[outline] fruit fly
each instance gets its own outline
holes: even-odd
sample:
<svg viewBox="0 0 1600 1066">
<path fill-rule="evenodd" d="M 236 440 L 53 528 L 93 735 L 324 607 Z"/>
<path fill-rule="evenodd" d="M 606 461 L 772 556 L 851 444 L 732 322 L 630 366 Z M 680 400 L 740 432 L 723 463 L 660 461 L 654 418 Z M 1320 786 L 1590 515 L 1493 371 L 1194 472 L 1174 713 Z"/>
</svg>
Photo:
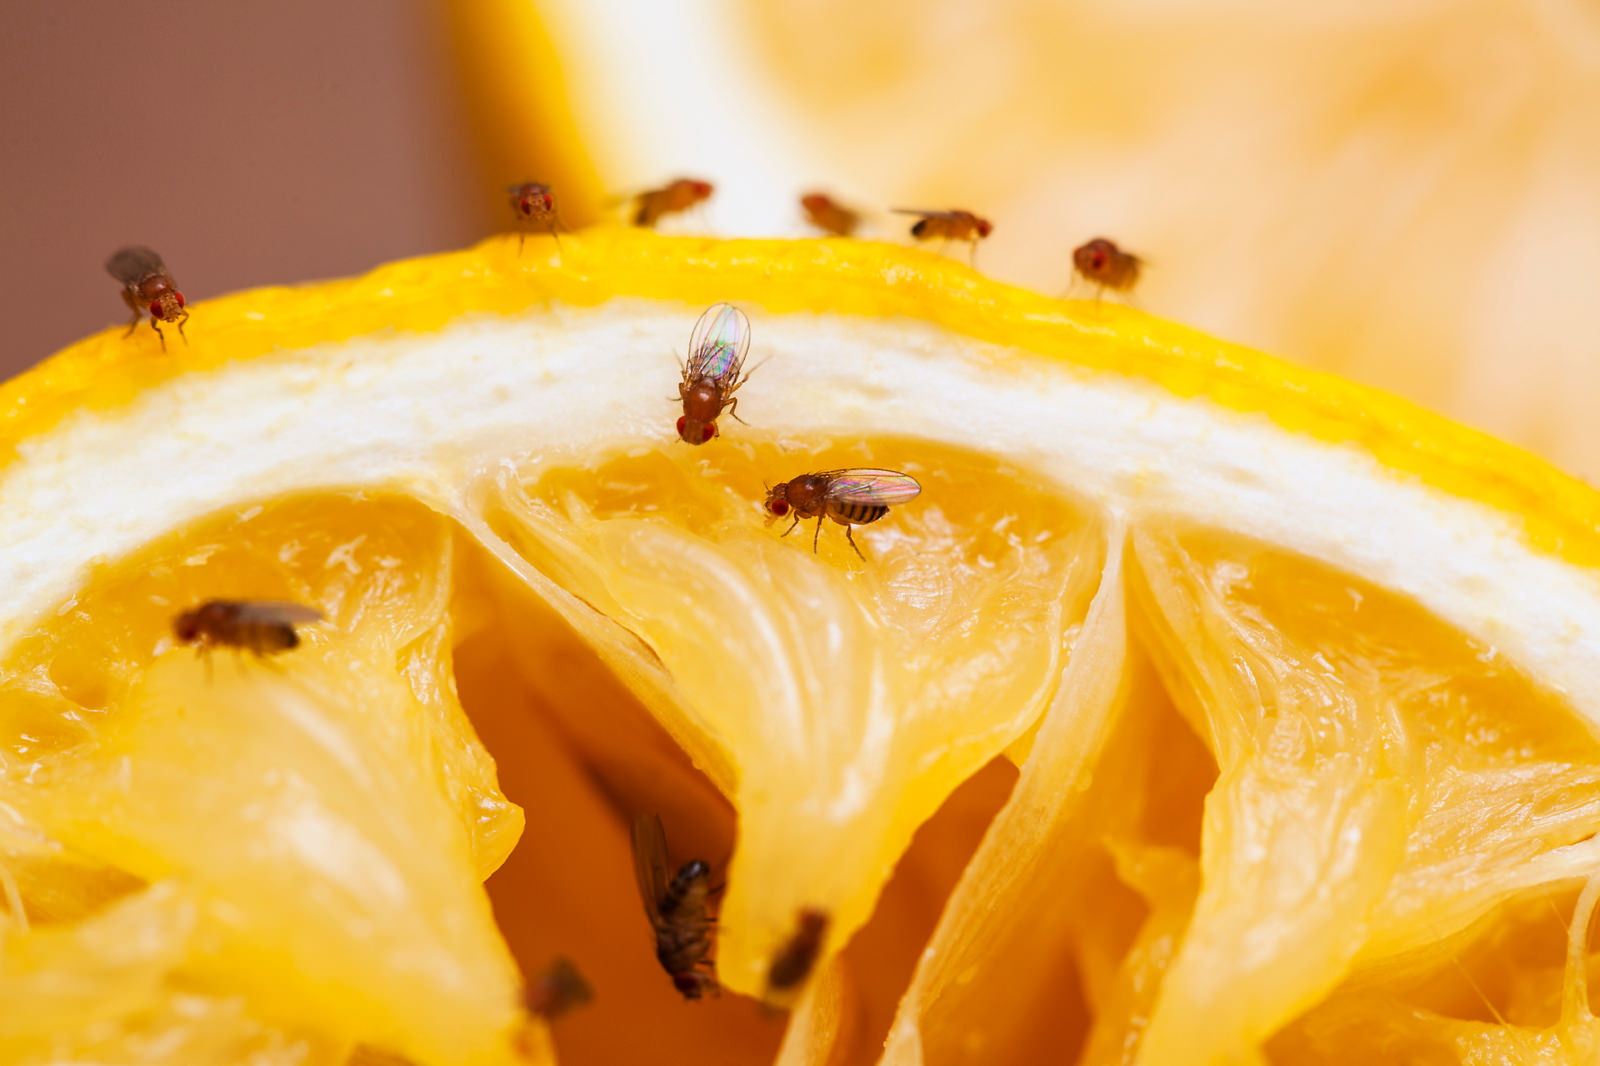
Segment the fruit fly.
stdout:
<svg viewBox="0 0 1600 1066">
<path fill-rule="evenodd" d="M 553 192 L 549 185 L 535 182 L 529 182 L 508 187 L 511 207 L 519 223 L 519 255 L 522 249 L 528 226 L 539 225 L 559 242 L 557 231 L 558 219 Z"/>
<path fill-rule="evenodd" d="M 660 188 L 641 192 L 634 197 L 636 206 L 633 222 L 634 226 L 653 227 L 659 219 L 666 215 L 684 211 L 710 198 L 714 190 L 712 183 L 701 180 L 679 178 Z"/>
<path fill-rule="evenodd" d="M 782 536 L 792 533 L 802 519 L 818 518 L 813 545 L 815 554 L 824 518 L 830 518 L 845 527 L 847 539 L 858 556 L 864 559 L 851 534 L 851 525 L 872 523 L 884 517 L 892 506 L 908 502 L 920 494 L 921 486 L 915 479 L 903 473 L 884 469 L 858 468 L 807 474 L 770 488 L 764 506 L 773 518 L 793 515 L 794 521 Z"/>
<path fill-rule="evenodd" d="M 178 615 L 173 624 L 174 634 L 181 644 L 194 644 L 203 654 L 214 647 L 231 647 L 241 651 L 249 651 L 260 657 L 287 651 L 296 647 L 301 642 L 295 626 L 323 621 L 325 617 L 319 609 L 299 603 L 276 601 L 243 601 L 212 599 Z"/>
<path fill-rule="evenodd" d="M 640 815 L 634 819 L 631 831 L 634 868 L 647 915 L 655 935 L 657 960 L 671 978 L 675 987 L 686 999 L 697 1000 L 708 991 L 715 995 L 719 990 L 710 958 L 714 921 L 708 912 L 711 893 L 711 868 L 704 860 L 690 860 L 670 875 L 664 830 L 658 815 Z"/>
<path fill-rule="evenodd" d="M 1131 290 L 1138 281 L 1143 260 L 1135 255 L 1122 251 L 1115 242 L 1105 238 L 1095 238 L 1073 250 L 1073 263 L 1077 274 L 1096 286 L 1096 300 L 1106 288 L 1121 292 Z"/>
<path fill-rule="evenodd" d="M 574 963 L 564 956 L 558 956 L 536 977 L 526 990 L 524 1000 L 526 1009 L 551 1021 L 572 1009 L 587 1004 L 593 1000 L 593 990 Z"/>
<path fill-rule="evenodd" d="M 731 304 L 719 303 L 704 311 L 692 332 L 688 360 L 683 369 L 679 390 L 684 414 L 675 423 L 681 440 L 694 445 L 704 444 L 720 433 L 715 421 L 724 409 L 737 420 L 735 392 L 749 379 L 741 374 L 750 343 L 750 329 L 747 317 Z"/>
<path fill-rule="evenodd" d="M 165 338 L 157 323 L 164 321 L 175 323 L 183 336 L 183 324 L 189 315 L 183 296 L 159 255 L 151 249 L 141 246 L 131 246 L 120 249 L 105 263 L 108 273 L 124 285 L 123 299 L 133 314 L 127 333 L 131 335 L 146 311 L 151 317 L 151 323 L 165 351 Z"/>
<path fill-rule="evenodd" d="M 965 210 L 933 211 L 914 209 L 894 208 L 895 213 L 921 216 L 911 229 L 911 235 L 918 240 L 942 239 L 947 245 L 950 240 L 964 240 L 970 243 L 969 261 L 975 266 L 975 254 L 978 241 L 988 237 L 993 228 L 990 221 Z"/>
<path fill-rule="evenodd" d="M 821 910 L 807 907 L 799 911 L 796 932 L 788 939 L 774 956 L 769 966 L 767 981 L 769 991 L 785 992 L 800 984 L 808 977 L 816 962 L 829 921 L 828 915 Z"/>
<path fill-rule="evenodd" d="M 814 192 L 802 196 L 800 202 L 809 223 L 834 236 L 850 237 L 861 220 L 858 213 L 842 206 L 824 193 Z"/>
</svg>

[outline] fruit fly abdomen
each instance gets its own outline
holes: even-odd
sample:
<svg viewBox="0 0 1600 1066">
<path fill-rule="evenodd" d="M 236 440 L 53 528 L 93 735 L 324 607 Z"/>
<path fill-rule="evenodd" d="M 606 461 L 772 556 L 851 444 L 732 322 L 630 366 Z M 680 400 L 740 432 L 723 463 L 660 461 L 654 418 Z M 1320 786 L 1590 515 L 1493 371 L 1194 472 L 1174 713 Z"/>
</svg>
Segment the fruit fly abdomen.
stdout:
<svg viewBox="0 0 1600 1066">
<path fill-rule="evenodd" d="M 1138 281 L 1143 261 L 1140 257 L 1124 251 L 1114 242 L 1105 238 L 1095 238 L 1073 250 L 1074 272 L 1096 286 L 1096 298 L 1106 289 L 1117 291 L 1130 291 Z"/>
<path fill-rule="evenodd" d="M 165 321 L 177 324 L 181 336 L 188 314 L 183 296 L 159 255 L 152 250 L 142 246 L 131 246 L 118 250 L 106 262 L 106 271 L 124 286 L 122 296 L 132 313 L 128 335 L 136 328 L 142 314 L 149 313 L 152 326 L 165 350 L 165 337 L 157 323 Z"/>
<path fill-rule="evenodd" d="M 519 254 L 522 247 L 527 228 L 532 225 L 542 226 L 544 231 L 555 237 L 559 246 L 559 236 L 557 232 L 558 216 L 551 186 L 534 181 L 508 187 L 510 204 L 519 224 Z"/>
<path fill-rule="evenodd" d="M 271 655 L 294 649 L 300 642 L 296 626 L 323 621 L 325 616 L 319 609 L 298 603 L 275 601 L 240 601 L 215 599 L 206 601 L 176 617 L 173 624 L 174 635 L 181 644 L 195 644 L 199 651 L 206 652 L 215 647 L 228 647 L 262 656 Z"/>
<path fill-rule="evenodd" d="M 718 303 L 704 312 L 692 332 L 688 357 L 678 389 L 684 412 L 675 425 L 680 439 L 694 445 L 705 444 L 720 433 L 715 421 L 725 408 L 737 420 L 735 394 L 749 376 L 741 377 L 750 342 L 750 329 L 747 316 L 728 303 Z"/>
<path fill-rule="evenodd" d="M 709 913 L 711 869 L 703 860 L 690 860 L 669 876 L 664 830 L 658 816 L 640 815 L 633 820 L 631 835 L 635 873 L 644 906 L 655 937 L 657 959 L 677 989 L 686 999 L 699 999 L 706 993 L 719 991 L 710 960 L 714 922 Z"/>
<path fill-rule="evenodd" d="M 896 471 L 868 468 L 857 468 L 803 475 L 770 489 L 764 506 L 773 519 L 793 515 L 794 520 L 784 536 L 793 531 L 802 519 L 816 518 L 818 522 L 813 545 L 815 554 L 823 520 L 829 518 L 844 526 L 850 546 L 864 559 L 854 542 L 850 526 L 857 524 L 869 524 L 883 518 L 892 506 L 907 502 L 920 494 L 921 486 L 913 477 Z"/>
</svg>

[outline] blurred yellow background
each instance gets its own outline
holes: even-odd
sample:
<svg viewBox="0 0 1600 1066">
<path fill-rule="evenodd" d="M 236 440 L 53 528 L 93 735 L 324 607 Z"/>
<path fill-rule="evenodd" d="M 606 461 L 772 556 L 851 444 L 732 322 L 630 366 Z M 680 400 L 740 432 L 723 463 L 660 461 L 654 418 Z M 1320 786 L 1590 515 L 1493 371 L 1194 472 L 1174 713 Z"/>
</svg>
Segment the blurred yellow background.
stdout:
<svg viewBox="0 0 1600 1066">
<path fill-rule="evenodd" d="M 242 286 L 358 271 L 382 259 L 451 247 L 511 224 L 502 187 L 531 177 L 554 183 L 568 226 L 603 217 L 605 198 L 688 174 L 717 181 L 717 197 L 673 226 L 681 232 L 805 235 L 796 196 L 818 186 L 869 212 L 868 235 L 907 241 L 892 206 L 971 208 L 996 224 L 977 256 L 983 272 L 1053 294 L 1069 289 L 1071 247 L 1107 235 L 1150 261 L 1135 302 L 1152 313 L 1386 388 L 1546 455 L 1581 477 L 1600 479 L 1600 423 L 1587 410 L 1600 379 L 1600 343 L 1592 326 L 1600 298 L 1600 8 L 1574 0 L 1287 3 L 1262 0 L 991 0 L 539 0 L 361 0 L 333 11 L 292 0 L 263 12 L 152 1 L 135 9 L 96 1 L 13 23 L 0 50 L 8 162 L 0 177 L 8 217 L 3 278 L 13 311 L 3 356 L 13 371 L 84 332 L 122 320 L 122 306 L 100 263 L 118 245 L 140 240 L 161 249 L 191 299 Z"/>
<path fill-rule="evenodd" d="M 541 34 L 561 73 L 504 49 L 469 49 L 467 87 L 495 142 L 558 143 L 563 137 L 609 191 L 641 187 L 683 173 L 716 180 L 719 194 L 691 225 L 723 233 L 804 234 L 794 199 L 814 185 L 877 213 L 876 233 L 903 241 L 906 221 L 881 213 L 890 206 L 971 208 L 996 223 L 977 260 L 986 273 L 1052 294 L 1069 288 L 1071 247 L 1095 235 L 1109 236 L 1150 260 L 1136 302 L 1153 313 L 1397 392 L 1553 458 L 1581 476 L 1600 476 L 1600 422 L 1587 411 L 1600 379 L 1600 344 L 1591 325 L 1600 299 L 1600 8 L 1575 1 L 1274 3 L 1245 0 L 993 0 L 680 0 L 652 5 L 625 0 L 461 0 L 451 8 L 465 39 L 492 23 Z M 548 85 L 562 85 L 572 121 L 541 115 L 520 128 L 510 101 L 551 100 Z"/>
</svg>

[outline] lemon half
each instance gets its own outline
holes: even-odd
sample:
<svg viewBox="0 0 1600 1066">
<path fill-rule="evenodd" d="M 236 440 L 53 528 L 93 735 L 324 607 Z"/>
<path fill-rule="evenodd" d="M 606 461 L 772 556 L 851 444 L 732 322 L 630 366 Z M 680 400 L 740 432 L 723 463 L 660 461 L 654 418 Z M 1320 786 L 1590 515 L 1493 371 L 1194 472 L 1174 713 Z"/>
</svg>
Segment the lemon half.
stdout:
<svg viewBox="0 0 1600 1066">
<path fill-rule="evenodd" d="M 7 1055 L 17 1061 L 347 1062 L 393 1055 L 421 1064 L 752 1055 L 838 1061 L 1333 1061 L 1355 1054 L 1584 1055 L 1597 1036 L 1587 1002 L 1584 880 L 1600 867 L 1599 496 L 1534 459 L 1395 400 L 1120 308 L 1046 300 L 918 253 L 860 242 L 693 241 L 597 229 L 396 264 L 354 281 L 243 293 L 194 307 L 187 349 L 107 332 L 5 387 L 3 612 Z M 682 1005 L 656 963 L 627 858 L 626 822 L 637 813 L 661 813 L 675 858 L 726 862 L 715 965 L 726 989 L 794 1010 L 789 1026 L 730 995 L 711 1005 Z M 677 359 L 701 310 L 721 299 L 751 316 L 754 370 L 722 438 L 698 450 L 675 441 Z M 852 465 L 895 468 L 919 478 L 924 494 L 856 533 L 858 560 L 836 527 L 786 538 L 762 520 L 763 484 Z M 290 656 L 202 662 L 167 635 L 173 613 L 206 596 L 300 600 L 329 614 Z M 597 1005 L 548 1031 L 519 1010 L 519 983 L 561 951 L 593 978 Z M 830 916 L 817 968 L 796 993 L 774 993 L 767 973 L 807 908 Z"/>
</svg>

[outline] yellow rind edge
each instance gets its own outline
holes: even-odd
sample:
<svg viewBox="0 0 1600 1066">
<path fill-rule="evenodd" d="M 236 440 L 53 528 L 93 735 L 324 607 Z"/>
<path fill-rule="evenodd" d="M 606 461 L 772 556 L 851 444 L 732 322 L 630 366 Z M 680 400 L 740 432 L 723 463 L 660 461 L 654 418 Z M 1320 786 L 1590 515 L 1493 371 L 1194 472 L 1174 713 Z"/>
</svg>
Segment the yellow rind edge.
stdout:
<svg viewBox="0 0 1600 1066">
<path fill-rule="evenodd" d="M 427 333 L 468 312 L 508 314 L 551 302 L 590 307 L 617 297 L 676 300 L 693 305 L 725 300 L 755 304 L 775 313 L 809 311 L 922 320 L 970 337 L 1066 361 L 1086 370 L 1144 379 L 1179 397 L 1202 397 L 1232 411 L 1263 416 L 1288 431 L 1362 449 L 1388 468 L 1414 476 L 1435 489 L 1520 517 L 1531 546 L 1578 566 L 1600 565 L 1600 493 L 1526 452 L 1381 391 L 1320 373 L 1122 307 L 1062 301 L 991 281 L 953 260 L 889 244 L 841 240 L 722 240 L 664 237 L 649 231 L 603 227 L 553 238 L 531 236 L 519 256 L 516 236 L 491 238 L 469 249 L 390 263 L 358 278 L 246 291 L 191 305 L 187 345 L 171 329 L 165 354 L 147 323 L 126 339 L 120 327 L 84 339 L 0 387 L 0 465 L 11 463 L 28 439 L 47 433 L 72 413 L 112 411 L 178 374 L 208 370 L 229 362 L 391 330 Z"/>
</svg>

